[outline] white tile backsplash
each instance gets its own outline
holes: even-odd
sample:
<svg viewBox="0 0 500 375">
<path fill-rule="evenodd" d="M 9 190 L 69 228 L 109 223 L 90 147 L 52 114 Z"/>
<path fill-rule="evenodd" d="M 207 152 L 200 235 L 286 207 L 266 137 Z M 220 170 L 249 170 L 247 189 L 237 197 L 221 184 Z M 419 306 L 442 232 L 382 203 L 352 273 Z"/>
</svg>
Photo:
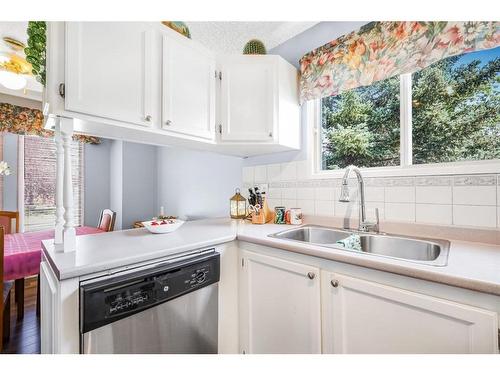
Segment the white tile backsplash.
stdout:
<svg viewBox="0 0 500 375">
<path fill-rule="evenodd" d="M 271 210 L 274 210 L 274 207 L 283 205 L 281 199 L 268 199 L 267 201 L 268 205 Z"/>
<path fill-rule="evenodd" d="M 297 180 L 304 180 L 308 178 L 308 162 L 307 160 L 304 160 L 295 162 L 296 164 L 296 168 Z"/>
<path fill-rule="evenodd" d="M 297 189 L 295 188 L 282 188 L 281 191 L 281 197 L 284 199 L 297 199 Z"/>
<path fill-rule="evenodd" d="M 317 187 L 319 188 L 315 188 L 314 197 L 314 199 L 323 201 L 326 200 L 333 201 L 335 198 L 334 189 L 330 187 Z"/>
<path fill-rule="evenodd" d="M 261 183 L 268 182 L 267 175 L 267 168 L 264 164 L 263 166 L 258 166 L 254 167 L 254 183 Z"/>
<path fill-rule="evenodd" d="M 375 187 L 367 186 L 369 187 L 365 187 L 365 198 L 367 202 L 384 202 L 385 191 L 384 187 Z"/>
<path fill-rule="evenodd" d="M 330 217 L 334 216 L 334 201 L 332 200 L 315 200 L 315 215 L 319 216 L 323 216 Z"/>
<path fill-rule="evenodd" d="M 453 186 L 453 204 L 474 205 L 496 205 L 496 194 L 497 194 L 495 186 Z"/>
<path fill-rule="evenodd" d="M 367 218 L 371 220 L 375 219 L 375 208 L 379 208 L 380 220 L 414 222 L 428 224 L 483 227 L 484 228 L 500 228 L 500 174 L 491 174 L 487 175 L 463 175 L 400 177 L 371 177 L 365 179 L 365 193 Z M 317 179 L 309 179 L 307 170 L 308 162 L 304 160 L 287 163 L 263 165 L 242 168 L 243 187 L 261 183 L 269 183 L 270 187 L 268 195 L 270 208 L 280 204 L 287 208 L 300 207 L 305 214 L 357 218 L 358 214 L 357 189 L 357 182 L 355 178 L 349 178 L 350 203 L 338 202 L 340 192 L 341 178 Z"/>
<path fill-rule="evenodd" d="M 242 177 L 243 183 L 244 183 L 252 185 L 254 182 L 254 172 L 255 168 L 253 167 L 244 167 L 242 171 Z"/>
<path fill-rule="evenodd" d="M 314 193 L 314 188 L 310 187 L 300 187 L 298 188 L 297 189 L 297 199 L 311 199 L 311 200 L 315 198 Z"/>
<path fill-rule="evenodd" d="M 267 197 L 270 199 L 281 199 L 282 197 L 282 190 L 284 189 L 278 188 L 269 188 L 268 190 Z"/>
<path fill-rule="evenodd" d="M 298 207 L 302 209 L 302 213 L 306 215 L 315 215 L 315 201 L 311 199 L 312 200 L 301 200 L 297 199 L 296 202 L 296 207 Z"/>
<path fill-rule="evenodd" d="M 359 204 L 356 202 L 350 201 L 352 202 L 340 202 L 336 199 L 334 202 L 334 210 L 335 216 L 346 218 L 355 218 L 359 216 Z"/>
<path fill-rule="evenodd" d="M 385 201 L 395 203 L 410 203 L 415 202 L 415 186 L 392 186 L 385 188 Z"/>
<path fill-rule="evenodd" d="M 394 221 L 415 222 L 415 204 L 407 203 L 395 203 L 385 202 L 385 219 L 389 221 Z"/>
<path fill-rule="evenodd" d="M 452 204 L 452 186 L 416 186 L 416 203 L 441 204 Z"/>
<path fill-rule="evenodd" d="M 282 199 L 281 202 L 282 205 L 286 207 L 286 209 L 288 209 L 298 207 L 297 204 L 297 200 L 295 199 Z"/>
<path fill-rule="evenodd" d="M 489 227 L 494 228 L 497 224 L 497 211 L 496 207 L 492 206 L 480 206 L 458 205 L 453 205 L 453 225 L 464 226 Z"/>
<path fill-rule="evenodd" d="M 451 225 L 453 221 L 452 209 L 452 205 L 425 204 L 420 204 L 416 203 L 416 221 L 420 223 L 433 224 L 447 225 Z"/>
<path fill-rule="evenodd" d="M 297 163 L 295 162 L 291 162 L 289 163 L 285 163 L 281 164 L 281 171 L 280 180 L 283 181 L 292 181 L 297 179 Z"/>
<path fill-rule="evenodd" d="M 279 164 L 270 164 L 272 165 L 267 165 L 267 175 L 268 181 L 269 183 L 274 182 L 280 181 L 281 171 L 281 165 Z"/>
</svg>

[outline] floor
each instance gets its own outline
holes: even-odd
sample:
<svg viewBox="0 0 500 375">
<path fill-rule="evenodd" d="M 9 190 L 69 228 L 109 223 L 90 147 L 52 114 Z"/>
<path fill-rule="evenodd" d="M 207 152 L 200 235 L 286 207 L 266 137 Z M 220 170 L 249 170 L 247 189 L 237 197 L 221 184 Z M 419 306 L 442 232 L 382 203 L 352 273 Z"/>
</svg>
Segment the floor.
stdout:
<svg viewBox="0 0 500 375">
<path fill-rule="evenodd" d="M 36 277 L 25 279 L 25 304 L 24 319 L 17 322 L 17 314 L 16 305 L 14 301 L 14 292 L 11 297 L 11 327 L 10 338 L 8 342 L 4 344 L 4 349 L 2 353 L 7 354 L 40 354 L 40 321 L 36 314 L 37 279 Z"/>
</svg>

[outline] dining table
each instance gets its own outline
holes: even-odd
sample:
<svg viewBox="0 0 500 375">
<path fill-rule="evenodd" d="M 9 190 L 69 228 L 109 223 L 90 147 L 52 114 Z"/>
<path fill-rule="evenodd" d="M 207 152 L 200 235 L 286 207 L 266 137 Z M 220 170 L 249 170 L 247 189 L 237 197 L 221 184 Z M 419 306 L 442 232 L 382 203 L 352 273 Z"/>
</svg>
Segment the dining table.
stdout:
<svg viewBox="0 0 500 375">
<path fill-rule="evenodd" d="M 18 319 L 22 319 L 24 312 L 24 278 L 39 274 L 41 257 L 41 244 L 43 240 L 53 239 L 55 230 L 48 230 L 18 233 L 6 234 L 4 238 L 4 273 L 3 277 L 4 281 L 15 280 L 15 297 L 18 308 Z M 75 227 L 76 235 L 83 235 L 103 233 L 104 231 L 98 228 L 86 226 Z M 40 310 L 37 302 L 37 312 Z"/>
</svg>

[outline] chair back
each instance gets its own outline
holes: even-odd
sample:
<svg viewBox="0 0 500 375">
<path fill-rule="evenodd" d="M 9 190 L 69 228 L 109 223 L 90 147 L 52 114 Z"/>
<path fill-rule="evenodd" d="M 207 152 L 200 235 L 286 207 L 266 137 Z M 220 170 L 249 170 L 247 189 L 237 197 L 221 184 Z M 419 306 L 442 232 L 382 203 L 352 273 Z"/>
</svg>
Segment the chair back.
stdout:
<svg viewBox="0 0 500 375">
<path fill-rule="evenodd" d="M 14 233 L 18 233 L 19 231 L 19 212 L 17 211 L 0 211 L 0 225 L 4 227 L 4 233 L 7 234 Z M 16 221 L 14 225 L 12 225 L 12 220 Z"/>
<path fill-rule="evenodd" d="M 101 211 L 100 217 L 98 223 L 98 228 L 104 231 L 109 232 L 113 231 L 114 229 L 115 222 L 116 218 L 116 212 L 113 211 L 109 209 L 105 209 Z"/>
</svg>

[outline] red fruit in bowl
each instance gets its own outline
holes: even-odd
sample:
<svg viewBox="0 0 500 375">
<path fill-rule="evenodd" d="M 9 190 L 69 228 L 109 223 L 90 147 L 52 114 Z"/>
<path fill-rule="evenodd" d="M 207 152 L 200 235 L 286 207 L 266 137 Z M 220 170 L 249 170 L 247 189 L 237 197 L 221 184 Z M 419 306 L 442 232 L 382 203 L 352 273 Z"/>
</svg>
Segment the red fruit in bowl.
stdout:
<svg viewBox="0 0 500 375">
<path fill-rule="evenodd" d="M 158 222 L 154 221 L 150 224 L 153 226 L 157 226 L 160 224 Z"/>
<path fill-rule="evenodd" d="M 164 220 L 160 223 L 161 225 L 168 224 L 170 223 Z"/>
</svg>

